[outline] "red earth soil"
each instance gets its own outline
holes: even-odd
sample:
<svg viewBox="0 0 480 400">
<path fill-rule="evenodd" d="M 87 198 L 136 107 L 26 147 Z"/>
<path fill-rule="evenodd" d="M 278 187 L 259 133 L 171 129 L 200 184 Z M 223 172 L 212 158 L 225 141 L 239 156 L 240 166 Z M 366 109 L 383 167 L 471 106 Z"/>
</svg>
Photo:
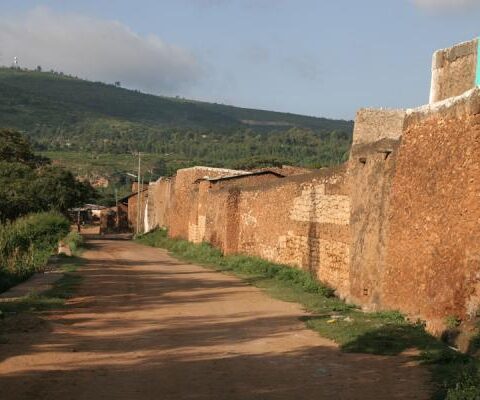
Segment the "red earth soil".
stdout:
<svg viewBox="0 0 480 400">
<path fill-rule="evenodd" d="M 84 279 L 67 308 L 55 312 L 42 319 L 33 315 L 18 316 L 14 329 L 6 329 L 6 343 L 0 345 L 0 396 L 2 400 L 43 400 L 150 399 L 155 400 L 282 399 L 427 399 L 431 396 L 428 370 L 417 365 L 406 355 L 391 357 L 342 353 L 335 344 L 307 328 L 298 318 L 307 315 L 299 305 L 276 300 L 237 278 L 176 260 L 160 249 L 150 248 L 125 240 L 96 239 L 88 241 L 88 248 L 83 255 L 87 262 L 79 272 Z"/>
</svg>

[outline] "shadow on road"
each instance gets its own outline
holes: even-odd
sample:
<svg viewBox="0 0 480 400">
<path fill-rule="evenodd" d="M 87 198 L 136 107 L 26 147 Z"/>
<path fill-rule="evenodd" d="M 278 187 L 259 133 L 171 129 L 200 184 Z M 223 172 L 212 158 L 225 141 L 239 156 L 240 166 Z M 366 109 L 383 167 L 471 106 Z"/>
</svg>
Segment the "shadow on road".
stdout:
<svg viewBox="0 0 480 400">
<path fill-rule="evenodd" d="M 8 345 L 0 345 L 0 386 L 9 399 L 160 399 L 164 400 L 199 399 L 429 399 L 428 375 L 407 356 L 387 357 L 359 354 L 346 354 L 305 327 L 299 319 L 304 314 L 298 308 L 269 298 L 258 290 L 235 278 L 174 260 L 161 251 L 132 243 L 103 240 L 90 241 L 85 256 L 89 262 L 80 272 L 85 278 L 76 298 L 72 299 L 69 308 L 49 315 L 50 324 L 40 331 L 17 334 Z"/>
</svg>

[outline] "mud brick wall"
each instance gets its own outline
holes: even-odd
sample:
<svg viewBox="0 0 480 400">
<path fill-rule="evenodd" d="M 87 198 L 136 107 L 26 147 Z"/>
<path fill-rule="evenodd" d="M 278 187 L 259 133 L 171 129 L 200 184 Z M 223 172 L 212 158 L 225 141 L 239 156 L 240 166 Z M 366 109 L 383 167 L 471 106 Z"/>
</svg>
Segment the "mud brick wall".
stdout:
<svg viewBox="0 0 480 400">
<path fill-rule="evenodd" d="M 473 88 L 477 85 L 477 67 L 478 39 L 463 43 L 447 49 L 440 50 L 434 53 L 432 63 L 432 75 L 430 97 L 430 103 L 432 103 L 460 95 L 465 92 Z"/>
<path fill-rule="evenodd" d="M 352 203 L 351 214 L 351 234 L 352 240 L 349 281 L 350 287 L 349 300 L 371 310 L 382 308 L 382 286 L 385 266 L 386 241 L 388 233 L 388 214 L 391 183 L 395 168 L 398 147 L 403 130 L 406 112 L 402 110 L 375 110 L 365 109 L 358 112 L 356 117 L 353 143 L 349 163 L 349 174 L 352 184 L 351 199 Z"/>
<path fill-rule="evenodd" d="M 349 250 L 350 243 L 349 228 L 350 204 L 348 181 L 345 168 L 340 168 L 286 178 L 256 187 L 244 187 L 238 195 L 237 230 L 233 235 L 238 234 L 238 243 L 236 251 L 247 254 L 261 257 L 275 262 L 296 266 L 309 271 L 321 280 L 335 288 L 340 295 L 348 294 Z"/>
<path fill-rule="evenodd" d="M 427 320 L 431 331 L 440 331 L 444 326 L 445 316 L 474 317 L 480 306 L 480 90 L 475 90 L 470 96 L 459 98 L 450 104 L 436 108 L 427 108 L 414 111 L 407 117 L 402 142 L 398 152 L 396 171 L 392 184 L 389 219 L 390 229 L 388 244 L 387 269 L 383 278 L 384 294 L 384 307 L 399 309 L 411 315 L 418 315 Z"/>
<path fill-rule="evenodd" d="M 191 216 L 191 212 L 196 213 L 197 204 L 198 184 L 194 183 L 199 179 L 207 177 L 213 178 L 227 175 L 244 174 L 244 171 L 240 171 L 224 169 L 203 167 L 195 167 L 178 170 L 172 187 L 175 194 L 171 199 L 171 204 L 168 217 L 169 221 L 169 236 L 176 238 L 189 239 L 189 225 L 194 224 L 196 220 Z"/>
</svg>

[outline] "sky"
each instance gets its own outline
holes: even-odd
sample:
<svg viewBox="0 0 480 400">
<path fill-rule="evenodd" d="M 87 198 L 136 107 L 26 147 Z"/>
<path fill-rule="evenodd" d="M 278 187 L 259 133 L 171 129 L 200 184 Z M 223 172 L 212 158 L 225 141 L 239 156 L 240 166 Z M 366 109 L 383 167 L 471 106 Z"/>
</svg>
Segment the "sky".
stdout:
<svg viewBox="0 0 480 400">
<path fill-rule="evenodd" d="M 43 1 L 21 0 L 0 0 L 0 65 L 11 65 L 16 56 L 21 67 L 33 68 L 39 65 L 45 70 L 52 69 L 91 80 L 112 83 L 118 80 L 125 87 L 159 95 L 177 96 L 205 101 L 331 118 L 353 119 L 357 109 L 364 107 L 414 107 L 428 102 L 432 52 L 477 37 L 480 32 L 480 0 L 135 0 L 50 0 Z"/>
</svg>

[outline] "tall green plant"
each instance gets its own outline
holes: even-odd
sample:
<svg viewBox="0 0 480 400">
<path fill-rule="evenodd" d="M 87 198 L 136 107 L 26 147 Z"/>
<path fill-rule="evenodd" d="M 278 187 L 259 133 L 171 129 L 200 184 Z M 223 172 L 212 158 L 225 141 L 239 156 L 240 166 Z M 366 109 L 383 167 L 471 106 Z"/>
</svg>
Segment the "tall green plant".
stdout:
<svg viewBox="0 0 480 400">
<path fill-rule="evenodd" d="M 49 257 L 57 246 L 59 240 L 67 235 L 69 228 L 69 223 L 67 219 L 60 214 L 54 213 L 39 213 L 20 218 L 12 222 L 6 223 L 0 226 L 0 293 L 13 285 L 27 278 L 32 274 L 45 266 Z"/>
</svg>

